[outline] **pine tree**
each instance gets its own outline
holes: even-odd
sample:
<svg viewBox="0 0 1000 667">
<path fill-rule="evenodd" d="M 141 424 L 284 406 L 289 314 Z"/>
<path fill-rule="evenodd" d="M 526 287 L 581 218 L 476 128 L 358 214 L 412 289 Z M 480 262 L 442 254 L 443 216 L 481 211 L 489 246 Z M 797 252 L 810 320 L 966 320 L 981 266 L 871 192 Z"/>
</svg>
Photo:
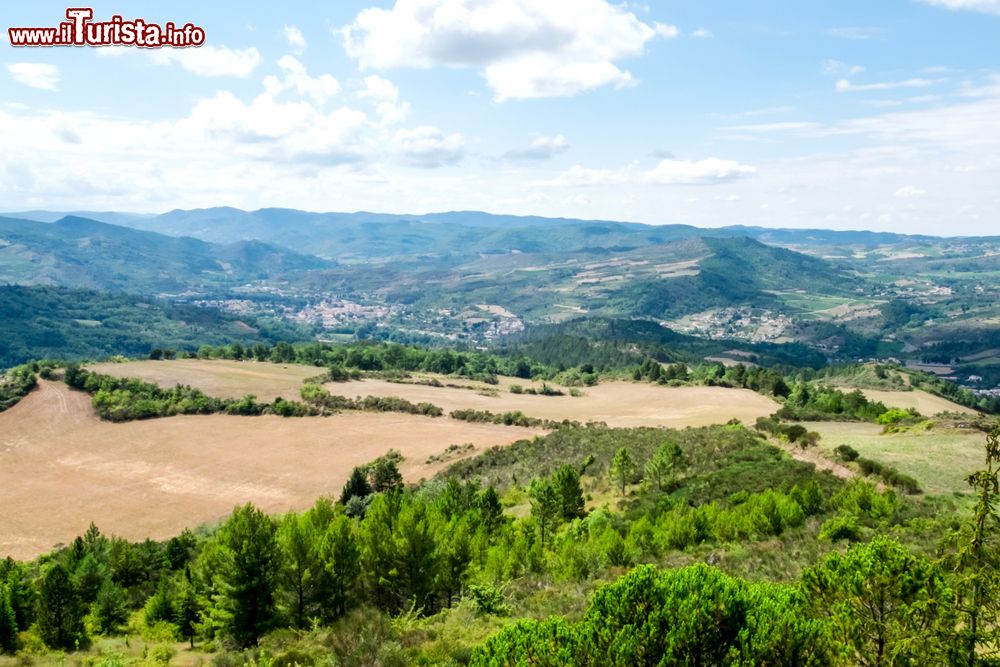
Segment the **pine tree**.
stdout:
<svg viewBox="0 0 1000 667">
<path fill-rule="evenodd" d="M 636 468 L 635 464 L 627 448 L 624 447 L 617 450 L 611 462 L 610 471 L 610 475 L 613 483 L 620 488 L 620 494 L 624 497 L 626 486 L 632 478 L 635 472 Z"/>
<path fill-rule="evenodd" d="M 105 580 L 96 597 L 93 607 L 92 614 L 96 630 L 102 634 L 112 634 L 129 619 L 124 592 L 120 587 L 109 580 Z"/>
<path fill-rule="evenodd" d="M 569 520 L 584 516 L 585 502 L 580 482 L 580 475 L 573 466 L 565 464 L 554 473 L 552 481 L 560 499 L 560 513 L 563 519 Z"/>
<path fill-rule="evenodd" d="M 66 569 L 62 564 L 57 562 L 50 567 L 43 576 L 40 585 L 37 623 L 42 640 L 50 647 L 55 649 L 74 650 L 87 646 L 88 641 L 83 622 L 85 612 Z"/>
<path fill-rule="evenodd" d="M 181 636 L 189 640 L 191 649 L 194 649 L 194 638 L 197 633 L 197 626 L 201 619 L 201 605 L 193 585 L 190 580 L 186 581 L 176 599 L 175 606 L 175 622 L 180 630 Z"/>
<path fill-rule="evenodd" d="M 17 648 L 18 627 L 16 621 L 14 610 L 11 604 L 10 597 L 9 587 L 0 581 L 0 652 L 14 653 Z"/>
<path fill-rule="evenodd" d="M 539 479 L 534 481 L 530 489 L 531 513 L 538 523 L 542 550 L 546 545 L 546 539 L 554 530 L 557 524 L 562 505 L 561 499 L 550 479 Z"/>
<path fill-rule="evenodd" d="M 275 625 L 277 612 L 276 599 L 281 562 L 281 555 L 278 545 L 275 526 L 271 519 L 250 503 L 236 509 L 221 529 L 218 536 L 222 559 L 222 564 L 217 574 L 217 587 L 216 612 L 225 633 L 242 647 L 255 645 L 261 636 Z"/>
<path fill-rule="evenodd" d="M 1000 527 L 1000 516 L 996 507 L 1000 494 L 1000 422 L 987 435 L 985 468 L 970 475 L 966 480 L 976 493 L 977 499 L 970 520 L 949 538 L 954 551 L 945 558 L 945 562 L 955 574 L 956 607 L 964 619 L 963 627 L 959 631 L 962 648 L 962 666 L 973 667 L 982 663 L 982 658 L 996 656 L 1000 649 Z"/>
</svg>

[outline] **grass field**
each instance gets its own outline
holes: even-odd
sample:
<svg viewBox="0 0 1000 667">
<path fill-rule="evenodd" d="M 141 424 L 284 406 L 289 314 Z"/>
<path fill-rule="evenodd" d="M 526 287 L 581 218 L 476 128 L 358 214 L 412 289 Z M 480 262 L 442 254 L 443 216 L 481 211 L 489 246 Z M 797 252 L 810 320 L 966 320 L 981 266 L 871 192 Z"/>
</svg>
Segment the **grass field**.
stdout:
<svg viewBox="0 0 1000 667">
<path fill-rule="evenodd" d="M 984 464 L 985 437 L 982 433 L 945 429 L 898 434 L 882 435 L 880 426 L 864 423 L 816 422 L 803 425 L 821 434 L 820 449 L 833 458 L 833 449 L 842 444 L 853 446 L 862 456 L 894 466 L 901 472 L 915 477 L 926 494 L 951 494 L 955 492 L 966 493 L 970 490 L 964 479 Z"/>
<path fill-rule="evenodd" d="M 332 383 L 325 385 L 331 393 L 353 397 L 358 395 L 397 396 L 415 402 L 426 401 L 439 406 L 447 412 L 457 409 L 487 410 L 496 413 L 520 411 L 529 416 L 556 420 L 601 421 L 616 427 L 655 426 L 681 427 L 719 424 L 735 418 L 751 424 L 760 416 L 772 414 L 780 407 L 770 399 L 748 390 L 738 390 L 715 387 L 663 387 L 644 383 L 610 382 L 580 389 L 582 396 L 549 396 L 509 393 L 510 384 L 539 387 L 540 384 L 503 378 L 499 387 L 438 376 L 437 380 L 444 384 L 459 384 L 463 387 L 439 387 L 417 384 L 404 384 L 372 379 L 346 383 Z"/>
<path fill-rule="evenodd" d="M 883 402 L 887 407 L 905 409 L 914 408 L 923 415 L 930 416 L 943 412 L 955 412 L 971 414 L 975 411 L 950 401 L 921 390 L 905 391 L 862 390 L 866 397 L 870 400 Z"/>
<path fill-rule="evenodd" d="M 197 388 L 209 395 L 224 398 L 240 398 L 251 393 L 261 400 L 268 402 L 279 396 L 288 399 L 298 399 L 300 387 L 305 379 L 322 374 L 325 369 L 312 366 L 246 361 L 185 359 L 165 361 L 136 361 L 124 363 L 106 363 L 90 365 L 87 369 L 112 376 L 138 378 L 167 388 L 182 383 Z"/>
<path fill-rule="evenodd" d="M 537 432 L 529 429 L 389 413 L 350 413 L 324 418 L 187 416 L 114 424 L 98 420 L 90 405 L 90 397 L 58 383 L 42 381 L 38 389 L 0 416 L 0 557 L 30 558 L 81 535 L 91 520 L 106 532 L 135 540 L 165 538 L 185 528 L 218 521 L 236 504 L 252 501 L 270 513 L 308 507 L 322 494 L 338 494 L 353 467 L 367 462 L 395 448 L 406 456 L 400 470 L 409 482 L 431 476 L 447 463 L 426 464 L 428 457 L 441 453 L 451 444 L 474 443 L 476 453 L 489 446 L 504 445 Z"/>
</svg>

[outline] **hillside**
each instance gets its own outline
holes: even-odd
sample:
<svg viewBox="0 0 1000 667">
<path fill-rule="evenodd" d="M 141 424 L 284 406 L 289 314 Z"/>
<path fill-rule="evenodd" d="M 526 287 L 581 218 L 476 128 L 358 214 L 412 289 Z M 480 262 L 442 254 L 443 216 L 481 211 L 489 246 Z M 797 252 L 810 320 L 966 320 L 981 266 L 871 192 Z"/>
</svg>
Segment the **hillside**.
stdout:
<svg viewBox="0 0 1000 667">
<path fill-rule="evenodd" d="M 147 215 L 92 213 L 115 225 L 70 216 L 46 223 L 0 219 L 0 281 L 172 295 L 251 315 L 285 317 L 331 334 L 370 336 L 427 343 L 503 344 L 528 330 L 582 318 L 645 319 L 700 339 L 740 343 L 800 343 L 832 361 L 894 358 L 941 364 L 945 374 L 983 389 L 995 387 L 1000 377 L 996 322 L 1000 320 L 1000 238 L 943 238 L 857 231 L 799 230 L 735 226 L 716 229 L 603 221 L 493 215 L 472 211 L 411 215 L 367 213 L 317 213 L 288 209 L 243 210 L 220 207 Z M 50 221 L 57 215 L 36 210 L 23 215 Z"/>
<path fill-rule="evenodd" d="M 76 217 L 64 217 L 51 224 L 0 217 L 0 283 L 46 285 L 123 291 L 148 294 L 223 287 L 291 272 L 322 268 L 328 264 L 316 258 L 301 255 L 256 241 L 247 241 L 218 245 L 187 237 L 177 238 Z"/>
<path fill-rule="evenodd" d="M 276 321 L 228 314 L 209 308 L 171 304 L 143 297 L 50 287 L 0 286 L 0 368 L 6 368 L 35 358 L 96 359 L 119 354 L 145 357 L 155 347 L 195 352 L 203 344 L 273 342 L 299 340 L 309 334 L 300 328 Z"/>
</svg>

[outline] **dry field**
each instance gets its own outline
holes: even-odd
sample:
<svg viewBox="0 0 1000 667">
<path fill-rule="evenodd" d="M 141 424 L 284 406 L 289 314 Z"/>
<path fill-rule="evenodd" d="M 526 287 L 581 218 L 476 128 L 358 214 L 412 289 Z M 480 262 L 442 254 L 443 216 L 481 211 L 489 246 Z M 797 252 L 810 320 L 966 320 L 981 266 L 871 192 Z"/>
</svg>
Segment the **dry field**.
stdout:
<svg viewBox="0 0 1000 667">
<path fill-rule="evenodd" d="M 218 360 L 183 359 L 166 361 L 137 361 L 122 363 L 105 363 L 88 366 L 89 370 L 117 377 L 137 378 L 165 387 L 184 384 L 197 388 L 209 395 L 221 398 L 240 398 L 251 393 L 262 401 L 269 402 L 279 396 L 286 399 L 299 399 L 299 389 L 305 379 L 325 373 L 323 368 L 293 364 L 277 364 L 265 362 Z"/>
<path fill-rule="evenodd" d="M 458 409 L 487 410 L 496 413 L 520 411 L 529 416 L 557 420 L 602 421 L 613 427 L 663 426 L 678 428 L 724 423 L 733 418 L 752 424 L 757 417 L 772 414 L 780 407 L 768 398 L 748 390 L 738 390 L 715 387 L 663 387 L 644 383 L 610 382 L 580 389 L 584 396 L 548 396 L 510 393 L 509 388 L 513 383 L 540 388 L 541 384 L 502 378 L 498 386 L 438 376 L 437 380 L 443 384 L 460 384 L 461 388 L 396 383 L 370 379 L 345 383 L 330 383 L 325 386 L 332 393 L 351 397 L 368 395 L 401 397 L 414 402 L 431 402 L 447 412 Z"/>
<path fill-rule="evenodd" d="M 905 391 L 862 390 L 866 397 L 870 400 L 883 402 L 887 407 L 905 409 L 914 408 L 924 416 L 931 416 L 943 412 L 955 412 L 973 414 L 973 410 L 921 390 Z"/>
<path fill-rule="evenodd" d="M 458 385 L 462 388 L 397 383 L 373 379 L 325 385 L 331 393 L 351 397 L 371 395 L 400 397 L 415 402 L 428 401 L 448 411 L 458 409 L 488 410 L 495 413 L 519 410 L 528 416 L 558 420 L 601 421 L 616 427 L 645 426 L 685 427 L 724 423 L 733 417 L 751 424 L 757 417 L 771 414 L 780 407 L 769 399 L 751 391 L 711 387 L 686 387 L 670 388 L 641 383 L 611 382 L 581 389 L 582 397 L 564 396 L 546 396 L 509 393 L 510 385 L 540 388 L 542 383 L 502 377 L 497 385 L 438 375 L 418 374 L 413 379 L 434 379 L 445 385 Z M 321 374 L 325 369 L 300 365 L 216 360 L 172 360 L 98 364 L 88 367 L 94 371 L 120 377 L 135 377 L 167 387 L 180 383 L 193 386 L 212 396 L 234 399 L 251 393 L 265 402 L 279 396 L 297 400 L 303 380 Z"/>
<path fill-rule="evenodd" d="M 477 451 L 534 435 L 534 430 L 390 413 L 351 413 L 325 418 L 188 416 L 115 424 L 100 421 L 91 409 L 89 396 L 57 383 L 41 381 L 39 388 L 0 417 L 0 557 L 30 558 L 79 536 L 93 520 L 103 531 L 136 540 L 167 538 L 185 528 L 218 521 L 236 504 L 251 501 L 272 513 L 308 507 L 321 495 L 338 493 L 353 467 L 398 448 L 406 458 L 401 469 L 406 480 L 415 481 L 432 475 L 445 464 L 427 465 L 425 461 L 451 444 L 474 443 Z M 167 371 L 175 362 L 151 362 Z"/>
</svg>

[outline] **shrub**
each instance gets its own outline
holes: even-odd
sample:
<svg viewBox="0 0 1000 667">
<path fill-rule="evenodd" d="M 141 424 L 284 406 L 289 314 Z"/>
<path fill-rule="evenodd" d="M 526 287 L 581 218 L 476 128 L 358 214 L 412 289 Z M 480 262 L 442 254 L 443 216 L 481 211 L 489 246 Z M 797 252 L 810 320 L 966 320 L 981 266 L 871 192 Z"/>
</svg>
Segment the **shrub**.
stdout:
<svg viewBox="0 0 1000 667">
<path fill-rule="evenodd" d="M 837 446 L 834 450 L 834 452 L 842 461 L 847 462 L 856 461 L 860 455 L 858 451 L 849 445 L 844 444 Z"/>
<path fill-rule="evenodd" d="M 819 535 L 820 539 L 835 541 L 839 540 L 858 541 L 861 537 L 861 529 L 858 523 L 857 517 L 851 514 L 843 514 L 834 517 L 826 521 L 822 526 Z"/>
</svg>

